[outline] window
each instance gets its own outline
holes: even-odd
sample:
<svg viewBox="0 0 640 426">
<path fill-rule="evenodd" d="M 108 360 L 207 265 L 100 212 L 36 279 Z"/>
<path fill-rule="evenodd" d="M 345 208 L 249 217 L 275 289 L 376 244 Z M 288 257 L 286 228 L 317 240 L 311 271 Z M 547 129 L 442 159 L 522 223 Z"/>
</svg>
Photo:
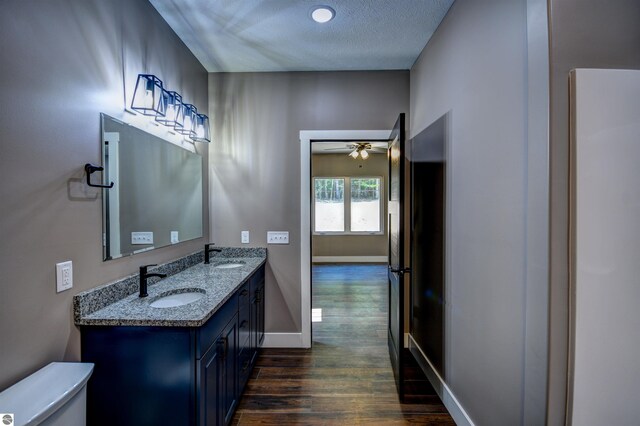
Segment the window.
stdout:
<svg viewBox="0 0 640 426">
<path fill-rule="evenodd" d="M 314 179 L 314 204 L 313 209 L 314 233 L 348 234 L 352 233 L 383 234 L 382 206 L 382 177 L 319 177 Z"/>
<path fill-rule="evenodd" d="M 344 197 L 345 179 L 341 178 L 314 178 L 315 194 L 315 232 L 345 232 L 344 207 Z"/>
<path fill-rule="evenodd" d="M 381 232 L 381 221 L 380 178 L 351 178 L 351 198 L 350 196 L 351 205 L 350 223 L 352 232 Z"/>
</svg>

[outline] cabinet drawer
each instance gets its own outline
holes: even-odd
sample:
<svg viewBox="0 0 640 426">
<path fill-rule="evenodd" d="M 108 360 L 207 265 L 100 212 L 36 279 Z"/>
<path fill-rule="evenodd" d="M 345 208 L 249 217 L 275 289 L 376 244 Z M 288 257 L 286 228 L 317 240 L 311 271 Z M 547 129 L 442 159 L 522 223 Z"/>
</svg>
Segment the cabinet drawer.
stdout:
<svg viewBox="0 0 640 426">
<path fill-rule="evenodd" d="M 197 329 L 196 338 L 196 358 L 200 359 L 213 343 L 236 313 L 238 308 L 238 301 L 237 294 L 235 294 L 201 327 Z"/>
<path fill-rule="evenodd" d="M 243 309 L 243 307 L 248 306 L 249 306 L 250 302 L 250 284 L 251 283 L 247 282 L 237 291 L 238 297 L 238 301 L 239 309 Z"/>
</svg>

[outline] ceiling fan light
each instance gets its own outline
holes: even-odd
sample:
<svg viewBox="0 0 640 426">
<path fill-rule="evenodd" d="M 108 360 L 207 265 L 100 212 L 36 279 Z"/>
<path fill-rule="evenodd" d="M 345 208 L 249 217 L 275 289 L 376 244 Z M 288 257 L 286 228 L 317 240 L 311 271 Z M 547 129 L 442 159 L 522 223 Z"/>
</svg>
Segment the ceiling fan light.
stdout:
<svg viewBox="0 0 640 426">
<path fill-rule="evenodd" d="M 347 154 L 353 158 L 353 159 L 357 159 L 359 155 L 359 153 L 357 149 L 353 150 L 350 154 Z"/>
<path fill-rule="evenodd" d="M 360 153 L 361 156 L 363 160 L 365 160 L 369 157 L 369 153 L 365 150 L 367 149 L 362 149 Z"/>
</svg>

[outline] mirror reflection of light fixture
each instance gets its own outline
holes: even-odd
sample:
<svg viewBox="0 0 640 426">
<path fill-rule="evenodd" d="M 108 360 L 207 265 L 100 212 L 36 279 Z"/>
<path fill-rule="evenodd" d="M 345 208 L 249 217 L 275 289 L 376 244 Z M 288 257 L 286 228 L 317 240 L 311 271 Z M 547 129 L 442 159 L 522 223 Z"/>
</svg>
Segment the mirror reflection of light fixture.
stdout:
<svg viewBox="0 0 640 426">
<path fill-rule="evenodd" d="M 369 156 L 370 154 L 366 151 L 371 148 L 371 143 L 361 142 L 354 145 L 352 145 L 353 149 L 353 151 L 348 154 L 348 155 L 354 159 L 356 159 L 360 156 L 363 160 L 366 160 Z"/>
<path fill-rule="evenodd" d="M 198 114 L 196 107 L 191 104 L 184 103 L 181 95 L 174 91 L 169 91 L 164 88 L 161 80 L 156 76 L 149 74 L 139 74 L 137 80 L 133 98 L 131 108 L 145 115 L 154 116 L 157 122 L 173 128 L 177 132 L 188 137 L 196 142 L 210 142 L 210 136 L 209 117 L 203 114 Z"/>
<path fill-rule="evenodd" d="M 146 74 L 139 74 L 137 81 L 131 106 L 131 108 L 145 115 L 154 116 L 165 116 L 165 106 L 163 96 L 163 88 L 162 81 L 154 75 Z"/>
</svg>

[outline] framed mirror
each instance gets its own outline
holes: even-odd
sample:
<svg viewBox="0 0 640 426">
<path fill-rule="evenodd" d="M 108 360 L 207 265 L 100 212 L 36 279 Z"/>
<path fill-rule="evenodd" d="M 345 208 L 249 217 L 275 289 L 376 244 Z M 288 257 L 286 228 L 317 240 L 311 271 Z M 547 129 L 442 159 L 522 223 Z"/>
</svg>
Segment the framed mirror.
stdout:
<svg viewBox="0 0 640 426">
<path fill-rule="evenodd" d="M 167 141 L 107 115 L 101 114 L 102 127 L 103 175 L 104 183 L 114 182 L 112 189 L 103 189 L 103 246 L 104 260 L 109 260 L 202 237 L 203 231 L 202 157 Z"/>
</svg>

